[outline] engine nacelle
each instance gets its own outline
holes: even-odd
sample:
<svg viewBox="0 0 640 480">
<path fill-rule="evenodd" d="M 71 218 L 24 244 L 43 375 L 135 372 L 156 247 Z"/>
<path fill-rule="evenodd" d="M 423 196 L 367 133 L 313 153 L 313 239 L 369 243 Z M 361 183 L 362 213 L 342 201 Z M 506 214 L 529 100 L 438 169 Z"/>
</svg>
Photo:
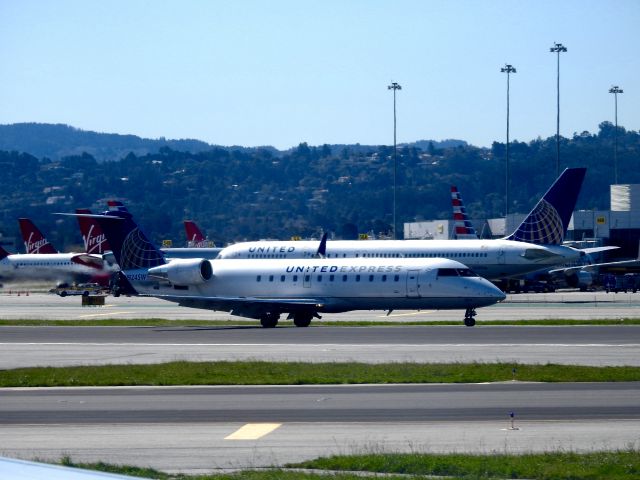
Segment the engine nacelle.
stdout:
<svg viewBox="0 0 640 480">
<path fill-rule="evenodd" d="M 568 274 L 565 278 L 567 285 L 574 288 L 580 288 L 581 290 L 585 290 L 593 284 L 593 277 L 592 273 L 582 270 Z"/>
<path fill-rule="evenodd" d="M 177 285 L 195 285 L 202 284 L 209 280 L 213 277 L 213 271 L 210 261 L 203 259 L 175 259 L 169 263 L 148 269 L 148 273 L 149 277 L 167 281 Z"/>
</svg>

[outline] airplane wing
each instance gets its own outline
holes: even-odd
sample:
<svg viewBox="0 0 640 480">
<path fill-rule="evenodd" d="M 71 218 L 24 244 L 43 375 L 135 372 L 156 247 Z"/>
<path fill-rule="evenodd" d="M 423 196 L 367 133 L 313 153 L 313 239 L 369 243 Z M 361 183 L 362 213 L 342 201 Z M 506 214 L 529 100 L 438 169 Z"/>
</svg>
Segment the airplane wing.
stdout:
<svg viewBox="0 0 640 480">
<path fill-rule="evenodd" d="M 616 249 L 617 249 L 621 248 L 617 246 L 603 246 L 601 247 L 593 247 L 580 249 L 578 249 L 586 254 L 588 254 L 599 253 Z"/>
<path fill-rule="evenodd" d="M 167 295 L 152 295 L 142 294 L 139 296 L 152 296 L 177 303 L 181 306 L 230 312 L 231 314 L 244 316 L 250 318 L 260 319 L 265 312 L 275 312 L 282 313 L 296 311 L 316 311 L 326 305 L 325 299 L 319 298 L 297 298 L 239 297 L 215 297 L 193 296 Z"/>
<path fill-rule="evenodd" d="M 58 465 L 0 457 L 0 477 L 9 479 L 32 480 L 39 480 L 43 479 L 52 480 L 106 480 L 110 479 L 115 480 L 134 480 L 134 477 L 89 470 L 74 468 Z M 135 477 L 136 479 L 141 480 L 141 477 Z"/>
</svg>

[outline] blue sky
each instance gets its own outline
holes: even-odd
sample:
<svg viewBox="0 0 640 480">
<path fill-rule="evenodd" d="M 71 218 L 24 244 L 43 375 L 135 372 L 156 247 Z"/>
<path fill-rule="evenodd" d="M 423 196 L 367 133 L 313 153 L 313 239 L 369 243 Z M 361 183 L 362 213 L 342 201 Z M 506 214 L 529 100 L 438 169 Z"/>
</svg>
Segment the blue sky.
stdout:
<svg viewBox="0 0 640 480">
<path fill-rule="evenodd" d="M 614 119 L 614 99 L 607 89 L 618 84 L 625 91 L 619 98 L 619 124 L 633 130 L 640 130 L 640 0 L 522 1 L 426 0 L 218 1 L 142 1 L 0 0 L 0 124 L 19 122 L 66 123 L 82 129 L 155 138 L 195 138 L 221 145 L 292 147 L 304 141 L 312 145 L 334 143 L 393 144 L 392 94 L 386 87 L 393 80 L 403 85 L 398 95 L 398 142 L 458 138 L 483 147 L 505 139 L 506 111 L 506 75 L 499 71 L 508 62 L 518 70 L 511 78 L 511 139 L 524 141 L 556 134 L 556 56 L 548 51 L 555 41 L 569 48 L 561 57 L 561 135 L 587 130 L 595 133 L 600 122 Z"/>
</svg>

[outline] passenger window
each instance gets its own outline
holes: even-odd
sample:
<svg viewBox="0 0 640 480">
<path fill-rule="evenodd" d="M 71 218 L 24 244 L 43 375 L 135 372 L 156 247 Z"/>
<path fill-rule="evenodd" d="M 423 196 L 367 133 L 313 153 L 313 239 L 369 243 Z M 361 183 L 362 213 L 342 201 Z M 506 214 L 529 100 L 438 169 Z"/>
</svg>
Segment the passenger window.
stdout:
<svg viewBox="0 0 640 480">
<path fill-rule="evenodd" d="M 386 282 L 387 280 L 387 275 L 383 275 L 382 278 L 382 282 Z"/>
<path fill-rule="evenodd" d="M 261 281 L 261 275 L 259 275 L 256 277 L 256 281 L 259 282 Z"/>
<path fill-rule="evenodd" d="M 360 275 L 356 275 L 356 282 L 359 282 L 360 280 L 361 275 L 360 277 Z"/>
<path fill-rule="evenodd" d="M 271 275 L 269 277 L 269 282 L 273 282 L 274 281 L 274 277 L 275 276 Z"/>
<path fill-rule="evenodd" d="M 310 275 L 305 275 L 304 281 L 307 282 L 311 281 L 310 280 Z"/>
<path fill-rule="evenodd" d="M 398 282 L 399 280 L 399 275 L 394 275 L 394 282 Z"/>
<path fill-rule="evenodd" d="M 374 275 L 369 275 L 369 281 L 372 282 L 373 282 L 374 278 Z"/>
<path fill-rule="evenodd" d="M 331 282 L 333 282 L 335 277 L 334 275 L 330 275 L 329 280 Z"/>
<path fill-rule="evenodd" d="M 297 282 L 298 281 L 298 277 L 299 276 L 295 275 L 293 277 L 293 282 Z"/>
<path fill-rule="evenodd" d="M 317 277 L 317 281 L 320 282 L 322 281 L 322 275 L 318 275 Z"/>
<path fill-rule="evenodd" d="M 282 275 L 281 278 L 281 282 L 285 282 L 285 277 L 286 279 L 285 275 Z"/>
<path fill-rule="evenodd" d="M 347 275 L 343 275 L 342 280 L 344 282 L 346 282 L 348 277 Z"/>
</svg>

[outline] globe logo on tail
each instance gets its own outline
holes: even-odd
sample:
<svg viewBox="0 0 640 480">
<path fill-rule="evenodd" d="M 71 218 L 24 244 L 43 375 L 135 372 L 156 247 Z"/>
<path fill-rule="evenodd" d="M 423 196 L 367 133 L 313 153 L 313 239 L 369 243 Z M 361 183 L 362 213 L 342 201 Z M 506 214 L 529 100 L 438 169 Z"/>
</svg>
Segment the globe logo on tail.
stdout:
<svg viewBox="0 0 640 480">
<path fill-rule="evenodd" d="M 121 257 L 121 270 L 146 269 L 166 263 L 165 262 L 163 256 L 146 237 L 139 228 L 135 228 L 127 235 L 122 244 Z"/>
<path fill-rule="evenodd" d="M 557 245 L 561 244 L 564 238 L 564 230 L 562 220 L 557 210 L 543 198 L 527 218 L 510 238 L 513 240 L 532 243 Z"/>
</svg>

